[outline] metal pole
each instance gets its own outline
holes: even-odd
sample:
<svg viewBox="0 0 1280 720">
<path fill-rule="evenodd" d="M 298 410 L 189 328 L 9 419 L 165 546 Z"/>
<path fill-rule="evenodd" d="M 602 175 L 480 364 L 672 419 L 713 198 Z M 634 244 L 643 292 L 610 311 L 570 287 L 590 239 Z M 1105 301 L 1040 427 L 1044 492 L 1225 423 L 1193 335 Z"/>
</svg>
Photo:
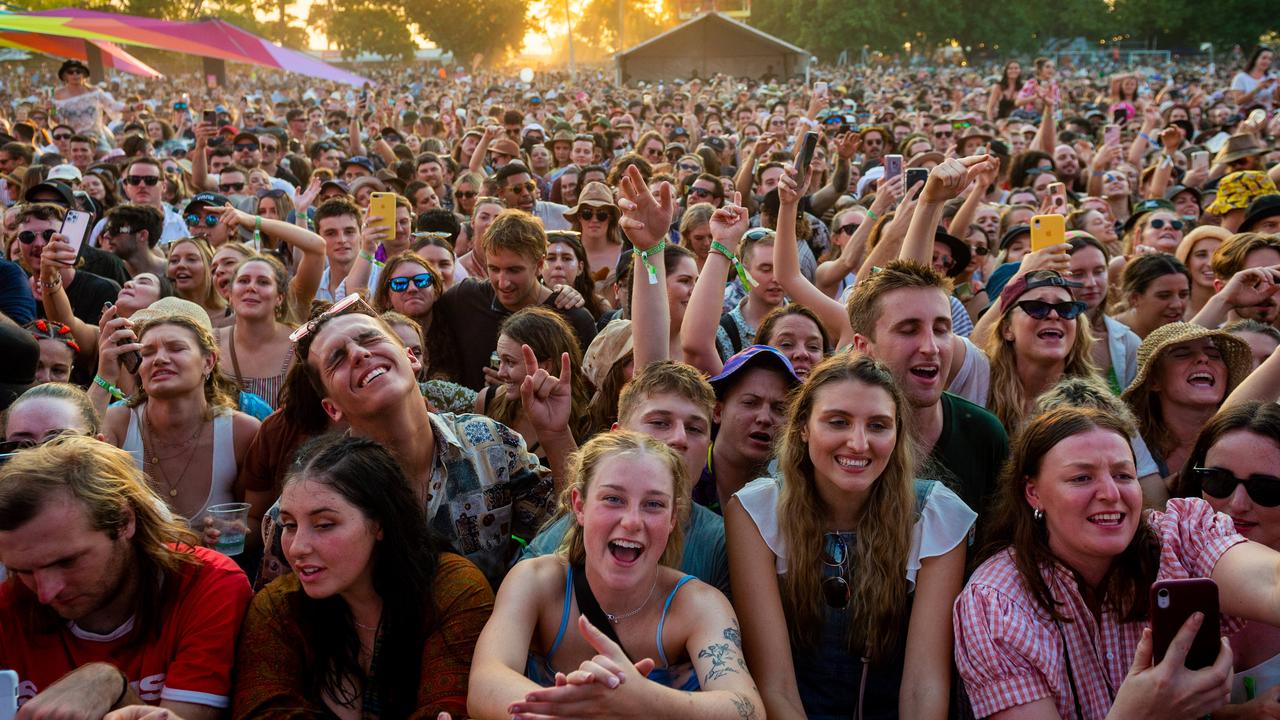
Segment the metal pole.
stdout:
<svg viewBox="0 0 1280 720">
<path fill-rule="evenodd" d="M 568 57 L 568 70 L 571 82 L 576 79 L 576 74 L 574 57 L 573 34 L 573 29 L 570 12 L 569 0 L 564 0 L 564 7 L 566 22 Z"/>
</svg>

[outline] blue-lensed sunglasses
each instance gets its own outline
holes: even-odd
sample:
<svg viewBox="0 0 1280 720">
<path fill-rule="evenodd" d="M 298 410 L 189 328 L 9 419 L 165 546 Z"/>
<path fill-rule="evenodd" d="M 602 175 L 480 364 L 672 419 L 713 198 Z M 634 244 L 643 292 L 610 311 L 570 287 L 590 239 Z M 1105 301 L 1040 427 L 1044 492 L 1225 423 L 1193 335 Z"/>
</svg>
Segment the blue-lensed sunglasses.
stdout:
<svg viewBox="0 0 1280 720">
<path fill-rule="evenodd" d="M 186 225 L 189 227 L 197 227 L 201 222 L 201 216 L 197 214 L 188 214 L 185 218 Z M 211 228 L 218 224 L 220 218 L 216 215 L 211 214 L 203 217 L 203 222 L 205 226 Z"/>
<path fill-rule="evenodd" d="M 430 273 L 420 273 L 409 277 L 397 277 L 389 279 L 389 288 L 392 292 L 401 293 L 407 291 L 411 282 L 417 289 L 424 289 L 430 286 L 432 280 Z"/>
</svg>

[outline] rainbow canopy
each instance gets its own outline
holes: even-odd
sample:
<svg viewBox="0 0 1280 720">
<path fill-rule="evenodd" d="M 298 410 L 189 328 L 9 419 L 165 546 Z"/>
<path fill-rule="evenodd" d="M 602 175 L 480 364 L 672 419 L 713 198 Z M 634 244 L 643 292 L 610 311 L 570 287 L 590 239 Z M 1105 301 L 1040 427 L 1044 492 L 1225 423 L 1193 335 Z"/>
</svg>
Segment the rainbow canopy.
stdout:
<svg viewBox="0 0 1280 720">
<path fill-rule="evenodd" d="M 98 49 L 103 66 L 145 77 L 153 78 L 162 77 L 160 73 L 112 42 L 58 36 L 41 33 L 0 31 L 0 47 L 7 47 L 34 53 L 39 53 L 77 60 L 89 63 L 89 45 Z"/>
<path fill-rule="evenodd" d="M 21 13 L 0 13 L 0 36 L 15 34 L 34 34 L 99 43 L 136 45 L 234 62 L 258 65 L 353 85 L 363 85 L 367 79 L 328 64 L 304 53 L 282 47 L 219 19 L 192 21 L 172 21 L 73 8 L 63 8 Z M 120 67 L 117 56 L 103 48 L 104 64 L 108 56 L 113 57 L 113 66 Z"/>
</svg>

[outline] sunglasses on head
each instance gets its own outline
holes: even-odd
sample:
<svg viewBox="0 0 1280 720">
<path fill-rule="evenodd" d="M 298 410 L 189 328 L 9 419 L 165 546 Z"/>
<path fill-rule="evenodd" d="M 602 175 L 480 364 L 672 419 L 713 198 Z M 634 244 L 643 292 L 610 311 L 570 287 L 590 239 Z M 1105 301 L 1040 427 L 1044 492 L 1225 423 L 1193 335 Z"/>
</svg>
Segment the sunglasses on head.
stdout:
<svg viewBox="0 0 1280 720">
<path fill-rule="evenodd" d="M 605 209 L 600 209 L 582 208 L 578 214 L 579 218 L 584 221 L 593 221 L 598 220 L 604 222 L 610 221 L 611 216 L 611 212 Z"/>
<path fill-rule="evenodd" d="M 822 552 L 822 562 L 827 567 L 838 569 L 839 574 L 825 577 L 822 583 L 822 590 L 827 606 L 836 609 L 843 609 L 847 607 L 851 598 L 851 586 L 845 577 L 849 559 L 849 550 L 842 536 L 833 533 L 831 544 Z"/>
<path fill-rule="evenodd" d="M 1173 230 L 1181 231 L 1185 227 L 1185 223 L 1181 220 L 1176 219 L 1167 221 L 1163 219 L 1158 218 L 1150 221 L 1149 226 L 1150 227 L 1158 230 L 1164 228 L 1167 223 Z"/>
<path fill-rule="evenodd" d="M 125 178 L 126 184 L 136 186 L 143 184 L 150 186 L 155 186 L 160 182 L 161 178 L 158 176 L 144 176 L 130 175 Z"/>
<path fill-rule="evenodd" d="M 298 343 L 310 335 L 314 334 L 322 324 L 336 316 L 351 310 L 354 306 L 359 305 L 370 314 L 374 314 L 372 308 L 365 302 L 359 294 L 352 293 L 335 303 L 328 309 L 300 326 L 291 333 L 290 342 Z M 305 361 L 305 355 L 309 353 L 309 345 L 304 348 L 299 348 L 299 352 Z"/>
<path fill-rule="evenodd" d="M 202 223 L 207 227 L 214 227 L 219 221 L 219 216 L 211 214 L 204 215 L 202 221 L 202 216 L 194 213 L 185 216 L 185 222 L 188 227 L 196 227 Z"/>
<path fill-rule="evenodd" d="M 1229 471 L 1221 468 L 1211 467 L 1195 467 L 1192 471 L 1200 481 L 1203 492 L 1212 497 L 1222 499 L 1229 498 L 1237 485 L 1244 485 L 1248 495 L 1255 504 L 1265 507 L 1273 507 L 1280 506 L 1280 478 L 1270 475 L 1254 474 L 1246 478 L 1239 478 Z"/>
<path fill-rule="evenodd" d="M 235 151 L 252 151 L 260 149 L 260 145 L 256 143 L 238 143 L 233 146 Z"/>
<path fill-rule="evenodd" d="M 389 280 L 389 288 L 392 292 L 401 293 L 407 291 L 411 282 L 413 286 L 419 289 L 424 289 L 430 286 L 432 277 L 429 273 L 421 273 L 408 277 L 394 277 Z"/>
<path fill-rule="evenodd" d="M 1016 302 L 1016 306 L 1033 319 L 1040 320 L 1046 319 L 1051 311 L 1056 313 L 1058 317 L 1064 320 L 1073 320 L 1085 310 L 1086 306 L 1084 302 L 1078 301 L 1068 301 L 1056 303 L 1051 303 L 1039 300 L 1025 300 Z"/>
<path fill-rule="evenodd" d="M 237 183 L 231 183 L 219 184 L 219 190 L 224 193 L 231 192 L 241 192 L 245 187 L 246 183 L 242 182 Z"/>
<path fill-rule="evenodd" d="M 17 236 L 20 242 L 28 245 L 34 243 L 37 237 L 37 233 L 33 231 L 28 230 L 17 233 Z M 46 242 L 50 241 L 53 235 L 59 232 L 52 228 L 46 228 L 38 234 Z"/>
</svg>

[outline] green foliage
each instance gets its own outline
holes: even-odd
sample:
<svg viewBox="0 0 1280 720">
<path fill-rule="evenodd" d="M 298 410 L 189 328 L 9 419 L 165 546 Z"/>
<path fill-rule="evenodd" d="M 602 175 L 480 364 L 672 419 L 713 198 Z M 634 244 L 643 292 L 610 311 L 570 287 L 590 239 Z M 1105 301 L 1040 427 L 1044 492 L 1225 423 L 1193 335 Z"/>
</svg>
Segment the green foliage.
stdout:
<svg viewBox="0 0 1280 720">
<path fill-rule="evenodd" d="M 320 27 L 328 39 L 346 58 L 352 58 L 364 51 L 403 61 L 411 60 L 417 48 L 402 5 L 385 4 L 374 0 L 323 0 L 312 5 L 309 17 L 310 24 Z"/>
<path fill-rule="evenodd" d="M 470 65 L 478 59 L 482 62 L 487 63 L 503 60 L 507 52 L 521 45 L 527 26 L 528 0 L 405 0 L 404 10 L 420 33 L 454 56 L 459 64 Z"/>
</svg>

